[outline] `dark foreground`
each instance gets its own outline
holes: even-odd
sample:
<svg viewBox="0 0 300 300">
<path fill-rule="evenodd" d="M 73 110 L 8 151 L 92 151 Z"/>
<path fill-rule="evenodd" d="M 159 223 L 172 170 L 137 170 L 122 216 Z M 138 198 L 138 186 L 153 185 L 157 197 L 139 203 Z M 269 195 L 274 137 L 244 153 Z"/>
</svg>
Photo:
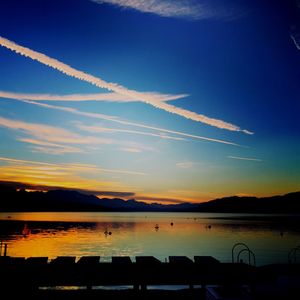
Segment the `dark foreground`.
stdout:
<svg viewBox="0 0 300 300">
<path fill-rule="evenodd" d="M 176 256 L 169 256 L 169 262 L 161 262 L 152 256 L 144 256 L 136 257 L 136 261 L 132 262 L 129 257 L 113 257 L 111 263 L 100 263 L 100 257 L 82 257 L 76 262 L 74 257 L 59 257 L 49 262 L 47 257 L 21 258 L 5 257 L 1 256 L 0 261 L 1 274 L 0 285 L 0 294 L 13 299 L 20 296 L 32 299 L 62 299 L 66 300 L 87 299 L 197 299 L 242 299 L 299 299 L 300 289 L 300 265 L 296 263 L 269 265 L 258 267 L 243 263 L 222 263 L 210 256 L 195 256 L 193 261 L 186 257 Z M 177 287 L 182 284 L 185 288 L 178 290 L 173 290 L 172 285 Z M 168 290 L 159 289 L 163 285 L 168 286 Z M 117 289 L 121 286 L 126 286 L 126 289 Z M 113 286 L 115 289 L 106 289 Z M 155 285 L 155 289 L 150 288 Z"/>
</svg>

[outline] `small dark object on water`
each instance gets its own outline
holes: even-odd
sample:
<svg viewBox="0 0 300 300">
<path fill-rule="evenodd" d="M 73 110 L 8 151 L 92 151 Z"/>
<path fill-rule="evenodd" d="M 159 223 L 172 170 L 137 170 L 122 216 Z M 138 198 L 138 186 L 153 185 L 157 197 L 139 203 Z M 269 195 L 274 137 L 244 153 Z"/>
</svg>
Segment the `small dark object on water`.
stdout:
<svg viewBox="0 0 300 300">
<path fill-rule="evenodd" d="M 159 225 L 157 223 L 155 226 L 155 230 L 158 231 L 159 227 Z"/>
<path fill-rule="evenodd" d="M 174 225 L 172 221 L 170 224 L 172 227 Z"/>
<path fill-rule="evenodd" d="M 282 238 L 284 234 L 281 230 L 280 235 Z"/>
<path fill-rule="evenodd" d="M 112 232 L 110 231 L 107 233 L 110 235 L 112 235 Z"/>
</svg>

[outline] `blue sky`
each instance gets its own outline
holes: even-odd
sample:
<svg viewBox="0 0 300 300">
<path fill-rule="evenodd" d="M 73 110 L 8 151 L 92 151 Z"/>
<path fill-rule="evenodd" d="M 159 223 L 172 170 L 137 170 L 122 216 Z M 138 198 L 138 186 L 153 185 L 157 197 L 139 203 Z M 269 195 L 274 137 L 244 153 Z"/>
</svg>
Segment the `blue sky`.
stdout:
<svg viewBox="0 0 300 300">
<path fill-rule="evenodd" d="M 116 0 L 98 1 L 83 0 L 29 1 L 1 1 L 0 8 L 0 83 L 0 164 L 2 181 L 22 182 L 30 186 L 68 187 L 89 190 L 101 195 L 126 192 L 140 200 L 173 202 L 188 201 L 201 201 L 232 194 L 262 196 L 299 190 L 300 175 L 299 114 L 300 51 L 297 43 L 299 23 L 300 5 L 297 1 L 171 1 L 167 0 L 137 1 Z M 48 60 L 55 59 L 74 68 L 65 74 L 51 63 L 33 60 L 31 50 L 44 54 Z M 26 48 L 27 57 L 7 47 L 11 41 Z M 82 79 L 73 78 L 77 70 L 93 76 L 97 82 L 93 82 L 87 77 Z"/>
</svg>

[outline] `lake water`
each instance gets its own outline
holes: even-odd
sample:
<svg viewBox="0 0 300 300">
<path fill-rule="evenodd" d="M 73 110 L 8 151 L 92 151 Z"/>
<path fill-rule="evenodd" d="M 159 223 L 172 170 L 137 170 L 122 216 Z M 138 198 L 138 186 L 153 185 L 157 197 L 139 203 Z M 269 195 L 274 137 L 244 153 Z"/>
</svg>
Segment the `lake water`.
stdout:
<svg viewBox="0 0 300 300">
<path fill-rule="evenodd" d="M 110 261 L 110 256 L 129 256 L 133 258 L 140 255 L 152 255 L 164 261 L 171 255 L 184 255 L 192 258 L 196 255 L 210 255 L 224 262 L 231 262 L 231 249 L 235 243 L 245 243 L 254 252 L 257 265 L 272 263 L 288 262 L 288 252 L 300 244 L 300 227 L 299 216 L 277 216 L 226 214 L 190 213 L 142 213 L 0 213 L 0 240 L 8 245 L 8 255 L 25 257 L 36 256 L 47 256 L 51 258 L 58 256 L 69 256 L 100 255 L 102 261 Z M 246 252 L 239 257 L 247 260 Z"/>
</svg>

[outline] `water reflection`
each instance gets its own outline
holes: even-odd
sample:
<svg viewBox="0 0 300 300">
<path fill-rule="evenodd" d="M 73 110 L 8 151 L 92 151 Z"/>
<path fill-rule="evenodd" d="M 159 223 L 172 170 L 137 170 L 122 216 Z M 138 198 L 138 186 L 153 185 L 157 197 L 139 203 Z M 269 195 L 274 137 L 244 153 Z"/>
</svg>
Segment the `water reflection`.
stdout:
<svg viewBox="0 0 300 300">
<path fill-rule="evenodd" d="M 278 262 L 286 262 L 289 250 L 299 245 L 300 229 L 299 222 L 290 217 L 234 216 L 220 216 L 220 214 L 192 214 L 140 213 L 59 213 L 52 214 L 42 213 L 29 213 L 11 214 L 9 219 L 6 214 L 0 213 L 0 240 L 8 243 L 8 255 L 15 256 L 47 256 L 51 258 L 58 256 L 71 255 L 79 257 L 85 255 L 99 255 L 103 258 L 112 256 L 127 255 L 133 257 L 139 255 L 154 255 L 163 261 L 170 255 L 184 255 L 192 258 L 196 255 L 211 255 L 222 261 L 231 261 L 231 248 L 235 243 L 240 242 L 246 243 L 255 253 L 258 264 Z"/>
</svg>

